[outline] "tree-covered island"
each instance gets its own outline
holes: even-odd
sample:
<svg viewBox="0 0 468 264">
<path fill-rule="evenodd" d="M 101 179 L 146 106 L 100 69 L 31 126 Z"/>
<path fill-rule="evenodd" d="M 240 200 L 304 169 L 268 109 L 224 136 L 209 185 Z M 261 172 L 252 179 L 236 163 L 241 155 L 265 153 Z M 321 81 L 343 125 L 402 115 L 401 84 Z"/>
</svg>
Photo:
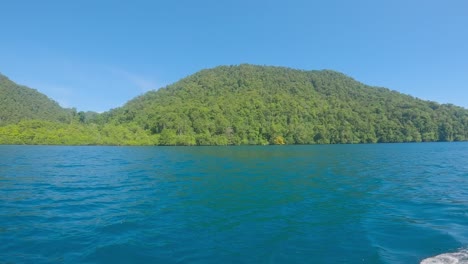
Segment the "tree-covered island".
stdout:
<svg viewBox="0 0 468 264">
<path fill-rule="evenodd" d="M 407 142 L 468 141 L 468 110 L 457 106 L 422 100 L 387 89 L 365 85 L 343 74 L 331 70 L 306 71 L 280 67 L 245 65 L 233 66 L 222 66 L 201 71 L 156 91 L 151 91 L 131 100 L 123 106 L 100 114 L 92 112 L 78 112 L 74 109 L 67 109 L 35 90 L 14 83 L 0 74 L 0 144 L 100 145 L 236 145 L 370 143 Z"/>
</svg>

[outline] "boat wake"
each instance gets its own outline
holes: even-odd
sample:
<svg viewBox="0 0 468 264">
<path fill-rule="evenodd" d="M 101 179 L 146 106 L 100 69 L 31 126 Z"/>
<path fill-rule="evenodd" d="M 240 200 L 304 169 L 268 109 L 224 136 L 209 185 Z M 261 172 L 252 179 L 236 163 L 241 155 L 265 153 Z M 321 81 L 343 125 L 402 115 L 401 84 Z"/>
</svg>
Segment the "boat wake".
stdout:
<svg viewBox="0 0 468 264">
<path fill-rule="evenodd" d="M 446 253 L 442 254 L 422 260 L 420 264 L 468 264 L 468 249 L 463 249 L 459 251 L 452 253 Z"/>
</svg>

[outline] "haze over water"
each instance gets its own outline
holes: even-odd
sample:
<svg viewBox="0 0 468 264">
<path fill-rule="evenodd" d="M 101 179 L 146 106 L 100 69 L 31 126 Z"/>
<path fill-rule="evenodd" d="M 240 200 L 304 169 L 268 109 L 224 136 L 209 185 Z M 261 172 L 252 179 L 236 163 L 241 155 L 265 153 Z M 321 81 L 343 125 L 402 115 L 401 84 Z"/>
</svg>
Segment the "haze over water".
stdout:
<svg viewBox="0 0 468 264">
<path fill-rule="evenodd" d="M 412 144 L 208 147 L 76 147 L 54 146 L 0 146 L 0 261 L 7 263 L 50 263 L 54 262 L 77 263 L 418 263 L 426 258 L 448 252 L 465 252 L 468 242 L 468 143 L 422 143 Z"/>
</svg>

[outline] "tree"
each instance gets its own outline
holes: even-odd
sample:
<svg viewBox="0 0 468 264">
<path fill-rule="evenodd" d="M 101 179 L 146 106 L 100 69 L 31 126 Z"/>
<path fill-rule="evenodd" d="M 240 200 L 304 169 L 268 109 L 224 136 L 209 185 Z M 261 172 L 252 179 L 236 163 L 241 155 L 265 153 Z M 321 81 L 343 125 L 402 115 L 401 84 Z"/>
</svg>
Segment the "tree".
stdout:
<svg viewBox="0 0 468 264">
<path fill-rule="evenodd" d="M 277 145 L 284 145 L 285 143 L 285 141 L 283 137 L 281 136 L 276 136 L 273 141 L 274 144 Z"/>
</svg>

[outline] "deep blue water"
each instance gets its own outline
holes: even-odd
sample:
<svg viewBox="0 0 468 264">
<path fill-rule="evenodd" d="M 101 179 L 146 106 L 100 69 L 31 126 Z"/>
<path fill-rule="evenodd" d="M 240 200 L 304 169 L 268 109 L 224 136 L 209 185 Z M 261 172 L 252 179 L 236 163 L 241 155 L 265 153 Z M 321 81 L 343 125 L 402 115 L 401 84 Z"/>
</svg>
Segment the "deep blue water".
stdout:
<svg viewBox="0 0 468 264">
<path fill-rule="evenodd" d="M 0 146 L 0 263 L 304 263 L 418 263 L 425 258 L 448 252 L 462 252 L 468 247 L 468 143 L 421 143 L 413 144 L 339 145 L 239 147 L 77 147 L 55 146 Z"/>
</svg>

